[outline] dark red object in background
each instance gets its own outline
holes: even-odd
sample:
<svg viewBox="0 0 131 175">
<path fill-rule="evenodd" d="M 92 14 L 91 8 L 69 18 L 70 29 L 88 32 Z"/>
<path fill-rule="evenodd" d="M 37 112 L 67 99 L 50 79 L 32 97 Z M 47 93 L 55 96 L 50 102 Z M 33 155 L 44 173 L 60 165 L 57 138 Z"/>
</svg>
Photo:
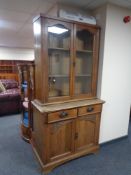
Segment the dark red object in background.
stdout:
<svg viewBox="0 0 131 175">
<path fill-rule="evenodd" d="M 130 16 L 125 16 L 123 19 L 124 22 L 126 23 L 130 22 L 131 18 Z"/>
</svg>

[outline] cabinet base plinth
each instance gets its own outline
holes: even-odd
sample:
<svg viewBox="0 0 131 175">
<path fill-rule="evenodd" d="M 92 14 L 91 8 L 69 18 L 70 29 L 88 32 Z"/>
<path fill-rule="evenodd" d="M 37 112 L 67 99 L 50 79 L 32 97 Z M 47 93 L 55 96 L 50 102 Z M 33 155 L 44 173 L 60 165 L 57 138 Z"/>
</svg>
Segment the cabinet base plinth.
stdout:
<svg viewBox="0 0 131 175">
<path fill-rule="evenodd" d="M 84 156 L 90 154 L 94 154 L 98 152 L 99 150 L 99 145 L 95 145 L 91 147 L 81 151 L 75 153 L 70 155 L 58 160 L 45 164 L 44 165 L 37 151 L 34 146 L 34 143 L 31 141 L 30 141 L 34 152 L 36 156 L 36 159 L 37 157 L 39 163 L 41 167 L 42 173 L 47 174 L 52 171 L 52 170 L 58 166 L 67 162 L 76 158 L 78 158 L 82 156 Z"/>
</svg>

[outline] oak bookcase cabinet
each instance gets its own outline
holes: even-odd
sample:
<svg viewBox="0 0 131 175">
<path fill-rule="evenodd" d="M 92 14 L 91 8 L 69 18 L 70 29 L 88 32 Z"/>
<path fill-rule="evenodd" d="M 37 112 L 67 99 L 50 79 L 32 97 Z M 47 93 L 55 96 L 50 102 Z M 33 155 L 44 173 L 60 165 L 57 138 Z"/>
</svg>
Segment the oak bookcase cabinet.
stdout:
<svg viewBox="0 0 131 175">
<path fill-rule="evenodd" d="M 99 138 L 99 130 L 102 105 L 104 102 L 96 97 L 97 74 L 98 66 L 99 36 L 99 26 L 91 25 L 55 18 L 47 17 L 41 15 L 34 19 L 35 52 L 35 100 L 32 101 L 33 107 L 33 126 L 32 141 L 33 149 L 41 165 L 44 172 L 50 171 L 55 167 L 65 162 L 89 153 L 95 153 L 99 148 L 98 140 Z"/>
</svg>

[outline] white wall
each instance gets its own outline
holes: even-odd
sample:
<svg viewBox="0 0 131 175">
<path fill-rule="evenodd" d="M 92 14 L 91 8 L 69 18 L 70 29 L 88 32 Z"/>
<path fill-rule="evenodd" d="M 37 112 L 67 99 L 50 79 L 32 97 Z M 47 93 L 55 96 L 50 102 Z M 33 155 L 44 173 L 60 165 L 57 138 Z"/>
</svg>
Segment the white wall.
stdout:
<svg viewBox="0 0 131 175">
<path fill-rule="evenodd" d="M 32 49 L 14 48 L 12 48 L 0 47 L 0 60 L 31 60 L 29 61 L 34 60 L 34 50 Z"/>
<path fill-rule="evenodd" d="M 114 5 L 108 4 L 106 7 L 100 8 L 95 11 L 96 16 L 98 20 L 98 24 L 102 26 L 101 41 L 102 45 L 100 49 L 100 66 L 99 77 L 100 83 L 98 83 L 98 97 L 106 101 L 103 107 L 100 132 L 100 143 L 106 142 L 126 135 L 128 134 L 129 115 L 131 100 L 131 22 L 127 24 L 123 23 L 123 17 L 129 15 L 131 16 L 131 11 L 127 9 L 119 7 Z M 104 17 L 107 20 L 103 20 Z M 104 12 L 103 8 L 106 9 Z"/>
<path fill-rule="evenodd" d="M 93 15 L 95 15 L 97 22 L 97 24 L 101 27 L 100 36 L 100 47 L 99 62 L 99 67 L 98 72 L 99 70 L 98 77 L 98 82 L 97 86 L 98 86 L 97 90 L 97 94 L 99 98 L 101 96 L 101 92 L 102 78 L 103 62 L 104 53 L 105 43 L 105 37 L 106 21 L 106 13 L 107 9 L 106 5 L 105 5 L 101 7 L 97 9 L 96 9 Z"/>
</svg>

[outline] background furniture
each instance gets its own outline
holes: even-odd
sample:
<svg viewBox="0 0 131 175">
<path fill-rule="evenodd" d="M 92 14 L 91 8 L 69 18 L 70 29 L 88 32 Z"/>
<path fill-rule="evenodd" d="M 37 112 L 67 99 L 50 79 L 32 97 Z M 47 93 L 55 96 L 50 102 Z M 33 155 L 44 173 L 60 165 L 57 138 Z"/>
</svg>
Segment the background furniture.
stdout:
<svg viewBox="0 0 131 175">
<path fill-rule="evenodd" d="M 18 74 L 16 65 L 12 64 L 9 64 L 3 63 L 4 64 L 0 64 L 0 79 L 12 79 L 18 81 Z M 1 60 L 0 62 L 1 63 Z"/>
<path fill-rule="evenodd" d="M 32 61 L 18 60 L 0 60 L 0 72 L 4 72 L 2 71 L 3 67 L 4 66 L 5 66 L 4 69 L 7 69 L 7 67 L 12 66 L 12 70 L 10 67 L 11 72 L 14 73 L 12 72 L 17 73 L 18 73 L 17 70 L 17 64 L 31 64 L 35 63 Z M 9 69 L 8 70 L 9 72 Z"/>
<path fill-rule="evenodd" d="M 21 129 L 22 137 L 25 141 L 29 142 L 29 141 L 31 137 L 32 120 L 32 115 L 31 100 L 34 99 L 34 64 L 18 64 L 19 76 L 20 87 L 21 91 L 22 101 L 22 118 Z"/>
<path fill-rule="evenodd" d="M 99 150 L 99 134 L 100 118 L 102 109 L 102 105 L 104 102 L 96 97 L 97 74 L 98 66 L 99 31 L 99 27 L 94 25 L 89 25 L 77 22 L 54 18 L 39 16 L 34 20 L 35 50 L 35 100 L 33 100 L 33 128 L 32 141 L 33 149 L 44 171 L 47 172 L 59 165 L 67 161 L 89 153 L 93 153 Z"/>
<path fill-rule="evenodd" d="M 0 73 L 0 82 L 4 85 L 5 89 L 5 90 L 0 92 L 0 116 L 13 114 L 18 113 L 22 112 L 21 111 L 21 96 L 19 88 L 18 79 L 18 75 L 15 73 Z M 4 66 L 3 67 L 4 69 Z"/>
</svg>

